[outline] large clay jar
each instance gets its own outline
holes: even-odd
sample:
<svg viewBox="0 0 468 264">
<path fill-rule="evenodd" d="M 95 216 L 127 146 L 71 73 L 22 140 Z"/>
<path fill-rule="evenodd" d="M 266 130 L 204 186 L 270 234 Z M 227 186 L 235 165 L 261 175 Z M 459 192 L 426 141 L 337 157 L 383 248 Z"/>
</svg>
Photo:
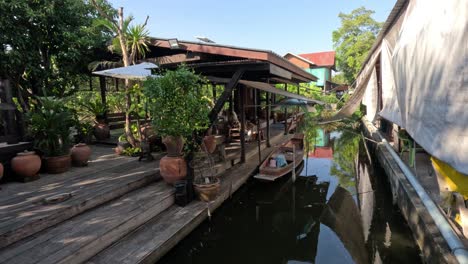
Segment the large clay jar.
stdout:
<svg viewBox="0 0 468 264">
<path fill-rule="evenodd" d="M 40 156 L 36 155 L 34 151 L 26 151 L 24 152 L 19 153 L 12 159 L 11 164 L 12 170 L 19 176 L 25 178 L 32 177 L 36 176 L 39 171 L 41 167 L 41 161 Z"/>
<path fill-rule="evenodd" d="M 165 156 L 160 161 L 160 172 L 162 177 L 165 181 L 166 182 L 170 184 L 174 184 L 177 181 L 181 180 L 185 178 L 187 174 L 187 164 L 185 160 L 182 156 L 177 157 Z"/>
<path fill-rule="evenodd" d="M 56 174 L 61 173 L 68 171 L 71 166 L 71 156 L 72 155 L 68 154 L 66 155 L 54 157 L 46 157 L 44 158 L 45 162 L 45 166 L 48 173 L 52 174 Z"/>
<path fill-rule="evenodd" d="M 97 140 L 104 140 L 110 137 L 110 131 L 109 126 L 105 123 L 96 123 L 93 130 L 93 135 L 95 136 Z"/>
<path fill-rule="evenodd" d="M 220 190 L 220 180 L 217 178 L 215 178 L 214 182 L 208 184 L 199 182 L 195 182 L 194 184 L 194 188 L 199 197 L 201 201 L 208 202 L 215 200 Z"/>
<path fill-rule="evenodd" d="M 167 136 L 162 139 L 162 141 L 166 147 L 167 151 L 167 156 L 174 157 L 182 156 L 182 152 L 184 145 L 184 140 L 182 136 Z"/>
<path fill-rule="evenodd" d="M 202 149 L 207 152 L 209 153 L 213 153 L 215 150 L 217 145 L 216 142 L 216 138 L 214 135 L 204 136 L 203 142 Z"/>
<path fill-rule="evenodd" d="M 75 145 L 74 146 L 71 151 L 71 155 L 72 161 L 73 166 L 81 167 L 83 166 L 87 166 L 88 164 L 89 157 L 90 157 L 92 152 L 90 147 L 84 143 L 80 143 Z"/>
</svg>

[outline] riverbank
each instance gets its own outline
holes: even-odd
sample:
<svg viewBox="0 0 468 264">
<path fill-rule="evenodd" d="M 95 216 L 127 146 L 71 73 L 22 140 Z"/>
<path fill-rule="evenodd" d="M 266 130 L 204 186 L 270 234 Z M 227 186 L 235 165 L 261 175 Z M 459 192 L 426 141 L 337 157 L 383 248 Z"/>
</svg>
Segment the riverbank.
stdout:
<svg viewBox="0 0 468 264">
<path fill-rule="evenodd" d="M 408 180 L 400 167 L 387 148 L 382 144 L 373 144 L 376 156 L 388 176 L 388 180 L 391 186 L 394 203 L 398 204 L 413 233 L 415 239 L 422 252 L 423 257 L 426 263 L 459 263 L 456 259 L 448 244 L 425 206 L 413 187 Z M 364 117 L 362 121 L 365 134 L 380 143 L 383 138 L 376 127 Z"/>
</svg>

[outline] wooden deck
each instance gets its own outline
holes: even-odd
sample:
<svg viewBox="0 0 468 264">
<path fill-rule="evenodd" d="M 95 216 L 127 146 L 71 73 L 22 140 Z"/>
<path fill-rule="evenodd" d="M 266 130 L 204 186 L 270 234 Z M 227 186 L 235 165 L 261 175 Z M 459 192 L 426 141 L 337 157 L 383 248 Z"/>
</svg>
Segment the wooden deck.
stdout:
<svg viewBox="0 0 468 264">
<path fill-rule="evenodd" d="M 203 202 L 196 201 L 183 208 L 174 204 L 173 188 L 159 180 L 158 161 L 162 154 L 153 154 L 157 160 L 153 162 L 138 162 L 136 158 L 116 156 L 108 146 L 93 146 L 93 157 L 88 167 L 74 168 L 67 173 L 54 175 L 41 174 L 41 179 L 28 183 L 13 183 L 3 184 L 0 193 L 0 263 L 82 263 L 88 261 L 92 263 L 139 263 L 157 260 L 206 218 L 208 207 L 213 211 L 248 179 L 258 166 L 257 144 L 255 142 L 248 145 L 246 156 L 248 162 L 244 164 L 234 165 L 238 161 L 236 156 L 232 161 L 225 161 L 222 170 L 229 169 L 222 174 L 222 192 L 218 199 L 209 205 Z M 43 199 L 61 194 L 72 195 L 69 199 L 57 204 L 45 204 Z M 271 142 L 273 146 L 281 143 L 290 137 L 281 135 L 283 130 L 277 129 L 272 135 Z M 265 142 L 262 142 L 262 156 L 265 158 L 273 148 L 266 149 Z"/>
</svg>

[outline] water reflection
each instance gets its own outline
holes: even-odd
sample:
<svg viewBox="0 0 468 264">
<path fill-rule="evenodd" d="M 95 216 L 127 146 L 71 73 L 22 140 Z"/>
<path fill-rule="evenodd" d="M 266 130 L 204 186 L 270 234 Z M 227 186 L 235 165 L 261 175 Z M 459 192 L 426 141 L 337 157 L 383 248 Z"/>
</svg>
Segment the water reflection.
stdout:
<svg viewBox="0 0 468 264">
<path fill-rule="evenodd" d="M 381 169 L 371 167 L 365 156 L 359 154 L 360 137 L 353 133 L 324 131 L 312 136 L 322 136 L 324 144 L 308 144 L 309 150 L 303 170 L 294 184 L 290 178 L 269 184 L 252 181 L 242 188 L 231 201 L 222 206 L 214 215 L 211 222 L 205 222 L 170 252 L 161 262 L 166 263 L 364 263 L 420 263 L 419 253 L 412 239 L 411 234 L 402 217 L 392 203 L 391 197 Z"/>
</svg>

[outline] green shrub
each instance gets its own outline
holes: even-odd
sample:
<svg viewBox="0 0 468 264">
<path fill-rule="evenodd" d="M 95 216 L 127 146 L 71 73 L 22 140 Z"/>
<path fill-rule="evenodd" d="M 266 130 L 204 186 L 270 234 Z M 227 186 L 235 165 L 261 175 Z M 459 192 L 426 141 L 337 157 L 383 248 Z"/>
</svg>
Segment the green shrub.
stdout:
<svg viewBox="0 0 468 264">
<path fill-rule="evenodd" d="M 167 71 L 159 77 L 146 80 L 144 84 L 144 93 L 147 97 L 148 101 L 148 105 L 152 120 L 155 132 L 162 137 L 167 136 L 182 136 L 189 139 L 194 131 L 200 131 L 208 128 L 209 122 L 208 115 L 210 111 L 210 99 L 208 98 L 209 92 L 206 80 L 184 66 L 180 66 L 177 70 L 171 71 Z"/>
</svg>

